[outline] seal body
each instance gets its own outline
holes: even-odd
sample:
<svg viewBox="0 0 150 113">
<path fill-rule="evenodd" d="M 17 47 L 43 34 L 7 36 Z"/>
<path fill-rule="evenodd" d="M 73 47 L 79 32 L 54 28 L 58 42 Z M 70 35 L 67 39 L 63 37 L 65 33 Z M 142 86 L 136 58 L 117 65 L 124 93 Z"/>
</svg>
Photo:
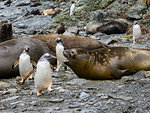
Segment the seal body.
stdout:
<svg viewBox="0 0 150 113">
<path fill-rule="evenodd" d="M 128 27 L 127 23 L 120 22 L 114 21 L 104 20 L 100 20 L 102 21 L 92 21 L 88 23 L 85 30 L 86 30 L 86 33 L 90 33 L 93 34 L 99 32 L 107 34 L 107 35 L 112 34 L 120 34 L 125 33 Z"/>
<path fill-rule="evenodd" d="M 107 48 L 102 48 L 93 50 L 79 49 L 72 49 L 66 50 L 65 49 L 64 54 L 67 59 L 67 61 L 65 61 L 65 64 L 71 68 L 75 73 L 78 77 L 89 79 L 118 79 L 125 75 L 130 75 L 136 73 L 137 71 L 144 70 L 150 70 L 150 50 L 144 49 L 137 49 L 125 47 L 109 47 Z"/>
<path fill-rule="evenodd" d="M 137 39 L 137 42 L 140 42 L 138 41 L 142 34 L 141 28 L 137 23 L 137 21 L 134 21 L 133 30 L 133 43 L 135 43 Z"/>
<path fill-rule="evenodd" d="M 52 71 L 50 67 L 50 64 L 48 60 L 49 59 L 52 57 L 50 54 L 47 53 L 43 55 L 39 60 L 37 64 L 37 68 L 35 74 L 34 83 L 35 81 L 35 87 L 37 91 L 37 96 L 40 96 L 41 95 L 40 91 L 44 89 L 49 89 L 47 90 L 52 91 L 51 87 L 52 81 L 52 73 L 51 75 Z"/>
<path fill-rule="evenodd" d="M 36 39 L 29 39 L 26 38 L 22 39 L 14 39 L 10 40 L 0 43 L 0 54 L 1 52 L 0 57 L 0 78 L 9 78 L 14 76 L 18 76 L 19 75 L 19 71 L 18 68 L 12 69 L 12 66 L 16 60 L 17 60 L 24 49 L 24 45 L 29 45 L 30 47 L 29 56 L 36 61 L 45 53 L 50 51 L 50 50 L 47 45 L 48 44 L 44 42 Z"/>
</svg>

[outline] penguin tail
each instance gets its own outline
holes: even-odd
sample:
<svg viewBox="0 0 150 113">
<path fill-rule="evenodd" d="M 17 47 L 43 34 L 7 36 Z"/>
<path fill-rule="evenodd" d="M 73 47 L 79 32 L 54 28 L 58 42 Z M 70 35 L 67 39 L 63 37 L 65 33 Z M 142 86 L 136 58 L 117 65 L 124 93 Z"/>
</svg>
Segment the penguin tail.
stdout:
<svg viewBox="0 0 150 113">
<path fill-rule="evenodd" d="M 20 59 L 16 60 L 12 66 L 12 70 L 13 69 L 19 64 L 19 60 Z"/>
</svg>

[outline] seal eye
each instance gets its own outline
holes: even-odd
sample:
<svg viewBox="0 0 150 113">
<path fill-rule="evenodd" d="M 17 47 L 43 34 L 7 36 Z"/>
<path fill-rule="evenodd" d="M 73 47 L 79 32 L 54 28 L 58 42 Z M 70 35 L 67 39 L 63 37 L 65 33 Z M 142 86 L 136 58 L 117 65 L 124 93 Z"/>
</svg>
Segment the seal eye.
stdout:
<svg viewBox="0 0 150 113">
<path fill-rule="evenodd" d="M 72 49 L 72 51 L 70 51 L 71 58 L 72 57 L 76 54 L 75 53 Z"/>
</svg>

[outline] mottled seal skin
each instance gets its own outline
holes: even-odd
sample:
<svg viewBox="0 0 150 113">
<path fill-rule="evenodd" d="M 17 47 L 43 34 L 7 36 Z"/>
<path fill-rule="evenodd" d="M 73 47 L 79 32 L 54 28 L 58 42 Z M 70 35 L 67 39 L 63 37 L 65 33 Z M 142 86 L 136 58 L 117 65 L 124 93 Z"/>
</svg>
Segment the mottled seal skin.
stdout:
<svg viewBox="0 0 150 113">
<path fill-rule="evenodd" d="M 9 78 L 14 76 L 18 76 L 19 74 L 18 68 L 12 69 L 12 66 L 13 64 L 18 58 L 24 49 L 25 44 L 30 46 L 30 50 L 29 53 L 30 57 L 36 61 L 45 53 L 49 52 L 50 51 L 46 43 L 42 41 L 35 39 L 13 39 L 11 40 L 10 40 L 0 43 L 0 78 Z"/>
<path fill-rule="evenodd" d="M 56 52 L 56 42 L 53 41 L 58 37 L 61 38 L 62 41 L 65 48 L 69 49 L 74 48 L 79 48 L 92 49 L 103 48 L 108 46 L 104 44 L 94 39 L 93 39 L 86 37 L 77 36 L 61 35 L 46 34 L 43 34 L 39 35 L 35 35 L 28 38 L 33 38 L 41 40 L 47 43 L 49 47 L 49 48 L 52 52 Z M 53 54 L 51 53 L 49 54 L 55 55 L 57 54 Z"/>
<path fill-rule="evenodd" d="M 109 47 L 107 48 L 103 48 L 92 50 L 80 49 L 82 48 L 74 49 L 69 49 L 64 51 L 64 54 L 67 59 L 67 60 L 63 62 L 70 67 L 75 73 L 78 77 L 89 79 L 94 79 L 98 80 L 103 79 L 118 79 L 125 75 L 130 75 L 136 73 L 137 71 L 144 70 L 150 70 L 150 50 L 146 49 L 139 49 L 124 47 Z"/>
</svg>

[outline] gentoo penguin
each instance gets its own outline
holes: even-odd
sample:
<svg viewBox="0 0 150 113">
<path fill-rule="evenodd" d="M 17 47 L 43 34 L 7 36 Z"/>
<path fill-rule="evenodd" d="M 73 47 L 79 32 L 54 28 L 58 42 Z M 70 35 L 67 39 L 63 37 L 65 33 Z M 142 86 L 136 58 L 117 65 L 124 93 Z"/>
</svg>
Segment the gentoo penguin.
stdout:
<svg viewBox="0 0 150 113">
<path fill-rule="evenodd" d="M 59 23 L 61 24 L 57 27 L 56 32 L 59 34 L 63 34 L 65 32 L 65 28 L 63 23 Z"/>
<path fill-rule="evenodd" d="M 69 14 L 70 16 L 74 15 L 75 9 L 75 2 L 73 1 L 72 0 L 71 5 L 69 9 Z"/>
<path fill-rule="evenodd" d="M 57 42 L 56 49 L 57 65 L 57 67 L 56 71 L 59 71 L 62 66 L 65 66 L 64 62 L 63 64 L 64 60 L 66 60 L 66 58 L 63 54 L 64 49 L 65 51 L 65 46 L 64 48 L 61 38 L 58 37 L 53 41 Z M 65 68 L 66 70 L 66 67 Z"/>
<path fill-rule="evenodd" d="M 20 56 L 19 55 L 19 60 L 16 60 L 13 66 L 14 69 L 19 63 L 19 71 L 21 78 L 20 84 L 21 83 L 22 83 L 26 74 L 30 71 L 33 70 L 33 66 L 36 67 L 36 64 L 33 60 L 32 62 L 28 53 L 30 48 L 30 46 L 29 45 L 25 45 L 24 48 L 24 49 Z M 29 77 L 32 78 L 32 76 Z"/>
<path fill-rule="evenodd" d="M 134 21 L 133 30 L 133 43 L 136 43 L 136 41 L 139 42 L 139 38 L 140 38 L 142 34 L 141 29 L 137 22 L 138 21 Z"/>
<path fill-rule="evenodd" d="M 36 70 L 34 79 L 36 91 L 37 91 L 37 96 L 40 96 L 41 95 L 40 91 L 44 89 L 48 89 L 49 93 L 51 91 L 54 91 L 54 89 L 51 89 L 52 81 L 52 77 L 51 73 L 52 71 L 50 67 L 50 64 L 48 60 L 52 58 L 56 58 L 57 57 L 50 55 L 52 54 L 46 53 L 45 54 L 41 56 L 41 57 L 38 61 Z"/>
</svg>

